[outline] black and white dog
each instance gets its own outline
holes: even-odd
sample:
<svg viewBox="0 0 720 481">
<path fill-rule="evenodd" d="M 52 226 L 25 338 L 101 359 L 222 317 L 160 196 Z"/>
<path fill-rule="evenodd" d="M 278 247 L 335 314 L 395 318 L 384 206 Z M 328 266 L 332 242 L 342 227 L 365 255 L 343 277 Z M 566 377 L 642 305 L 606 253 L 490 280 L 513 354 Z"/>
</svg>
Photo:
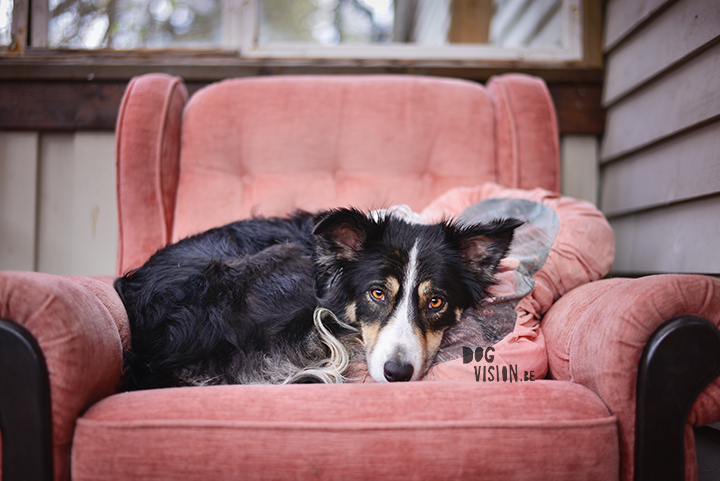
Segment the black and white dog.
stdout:
<svg viewBox="0 0 720 481">
<path fill-rule="evenodd" d="M 422 378 L 431 365 L 445 330 L 459 322 L 463 310 L 484 300 L 498 265 L 507 252 L 515 229 L 522 223 L 512 218 L 484 224 L 462 226 L 447 222 L 429 225 L 410 222 L 392 214 L 371 216 L 350 208 L 314 214 L 298 213 L 286 218 L 249 219 L 216 228 L 161 249 L 143 266 L 116 280 L 114 285 L 128 311 L 133 347 L 126 355 L 129 364 L 128 389 L 138 389 L 184 385 L 307 382 L 343 382 L 350 373 L 350 356 L 356 347 L 365 354 L 369 373 L 375 381 L 413 381 Z"/>
</svg>

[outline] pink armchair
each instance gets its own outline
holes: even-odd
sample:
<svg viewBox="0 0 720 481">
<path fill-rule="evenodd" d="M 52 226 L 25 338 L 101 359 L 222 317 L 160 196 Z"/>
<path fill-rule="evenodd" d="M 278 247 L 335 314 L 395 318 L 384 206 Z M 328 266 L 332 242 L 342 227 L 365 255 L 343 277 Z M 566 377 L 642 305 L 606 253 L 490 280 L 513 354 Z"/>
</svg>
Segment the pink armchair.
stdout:
<svg viewBox="0 0 720 481">
<path fill-rule="evenodd" d="M 692 427 L 720 421 L 720 280 L 708 277 L 671 275 L 595 281 L 572 290 L 554 303 L 541 322 L 548 356 L 548 379 L 524 383 L 431 382 L 380 384 L 196 387 L 122 393 L 122 353 L 132 342 L 124 309 L 108 279 L 65 277 L 34 273 L 0 272 L 0 421 L 3 479 L 129 479 L 346 478 L 633 479 L 695 479 L 696 469 Z M 495 77 L 486 87 L 462 81 L 409 77 L 284 77 L 229 80 L 212 85 L 189 98 L 182 80 L 164 75 L 148 75 L 131 80 L 123 100 L 117 126 L 117 184 L 120 230 L 117 275 L 139 265 L 161 246 L 207 228 L 255 214 L 269 215 L 350 204 L 366 210 L 403 202 L 418 212 L 449 188 L 490 182 L 521 189 L 559 190 L 558 135 L 553 105 L 542 80 L 518 75 Z"/>
</svg>

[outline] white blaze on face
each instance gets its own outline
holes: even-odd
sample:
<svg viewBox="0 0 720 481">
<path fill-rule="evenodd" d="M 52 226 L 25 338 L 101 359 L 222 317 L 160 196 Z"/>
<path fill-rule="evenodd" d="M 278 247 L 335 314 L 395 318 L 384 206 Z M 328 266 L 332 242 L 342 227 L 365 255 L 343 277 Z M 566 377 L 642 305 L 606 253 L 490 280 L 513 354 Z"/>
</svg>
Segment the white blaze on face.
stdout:
<svg viewBox="0 0 720 481">
<path fill-rule="evenodd" d="M 368 365 L 369 373 L 376 382 L 387 382 L 384 375 L 384 366 L 387 361 L 392 361 L 402 364 L 409 364 L 413 366 L 413 375 L 411 380 L 415 380 L 422 374 L 424 360 L 423 351 L 424 347 L 420 341 L 412 320 L 414 316 L 414 304 L 413 295 L 416 289 L 418 274 L 418 245 L 417 240 L 409 254 L 409 261 L 405 268 L 405 274 L 402 284 L 402 296 L 387 324 L 380 330 L 374 347 L 368 358 Z"/>
</svg>

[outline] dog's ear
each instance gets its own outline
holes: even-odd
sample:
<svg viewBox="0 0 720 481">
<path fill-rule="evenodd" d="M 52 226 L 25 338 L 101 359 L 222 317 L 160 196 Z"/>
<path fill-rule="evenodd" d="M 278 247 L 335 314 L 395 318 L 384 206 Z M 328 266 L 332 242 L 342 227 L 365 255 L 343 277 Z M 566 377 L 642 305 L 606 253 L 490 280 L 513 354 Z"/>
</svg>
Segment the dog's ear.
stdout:
<svg viewBox="0 0 720 481">
<path fill-rule="evenodd" d="M 371 228 L 372 223 L 364 213 L 354 209 L 339 209 L 318 214 L 315 219 L 313 233 L 318 243 L 318 249 L 321 256 L 331 255 L 346 260 L 355 260 L 358 253 L 362 248 Z"/>
<path fill-rule="evenodd" d="M 512 242 L 514 231 L 524 222 L 511 218 L 509 219 L 500 219 L 485 223 L 459 227 L 454 236 L 466 265 L 474 274 L 479 276 L 484 281 L 491 282 L 493 277 L 500 262 L 506 255 Z"/>
</svg>

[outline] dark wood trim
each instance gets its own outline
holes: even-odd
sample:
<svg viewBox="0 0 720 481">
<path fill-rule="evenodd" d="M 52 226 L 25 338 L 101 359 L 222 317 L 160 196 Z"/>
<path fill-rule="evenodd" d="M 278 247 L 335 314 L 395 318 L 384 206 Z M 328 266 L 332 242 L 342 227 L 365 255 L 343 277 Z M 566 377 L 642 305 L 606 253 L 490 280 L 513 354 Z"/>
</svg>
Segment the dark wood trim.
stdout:
<svg viewBox="0 0 720 481">
<path fill-rule="evenodd" d="M 0 130 L 67 131 L 92 130 L 101 131 L 113 131 L 115 126 L 119 106 L 127 81 L 66 80 L 62 81 L 22 80 L 0 80 Z M 567 83 L 549 84 L 549 89 L 556 106 L 561 134 L 582 134 L 601 135 L 604 127 L 604 113 L 600 105 L 601 93 L 601 83 Z M 187 81 L 188 89 L 191 94 L 209 82 Z"/>
<path fill-rule="evenodd" d="M 23 327 L 11 321 L 0 319 L 0 432 L 2 436 L 2 480 L 53 480 L 53 460 L 52 425 L 49 380 L 44 356 L 34 337 Z"/>
<path fill-rule="evenodd" d="M 685 431 L 688 415 L 695 400 L 705 386 L 720 374 L 720 333 L 715 325 L 705 319 L 693 316 L 683 316 L 664 323 L 652 334 L 645 347 L 639 364 L 636 399 L 635 449 L 634 480 L 676 480 L 685 479 Z"/>
<path fill-rule="evenodd" d="M 600 136 L 604 133 L 605 119 L 605 112 L 601 105 L 602 95 L 602 82 L 595 83 L 567 83 L 549 84 L 548 87 L 556 108 L 560 134 L 583 134 Z"/>
<path fill-rule="evenodd" d="M 31 49 L 20 55 L 0 55 L 0 80 L 67 80 L 126 81 L 135 76 L 153 72 L 161 72 L 182 77 L 187 81 L 210 82 L 225 78 L 262 75 L 313 74 L 378 74 L 389 73 L 430 75 L 484 81 L 491 76 L 507 72 L 524 73 L 538 76 L 551 83 L 601 82 L 603 77 L 602 67 L 595 65 L 591 66 L 584 62 L 549 62 L 461 60 L 354 59 L 264 58 L 246 58 L 231 50 L 147 50 L 117 51 L 111 50 L 81 51 L 38 49 Z"/>
</svg>

